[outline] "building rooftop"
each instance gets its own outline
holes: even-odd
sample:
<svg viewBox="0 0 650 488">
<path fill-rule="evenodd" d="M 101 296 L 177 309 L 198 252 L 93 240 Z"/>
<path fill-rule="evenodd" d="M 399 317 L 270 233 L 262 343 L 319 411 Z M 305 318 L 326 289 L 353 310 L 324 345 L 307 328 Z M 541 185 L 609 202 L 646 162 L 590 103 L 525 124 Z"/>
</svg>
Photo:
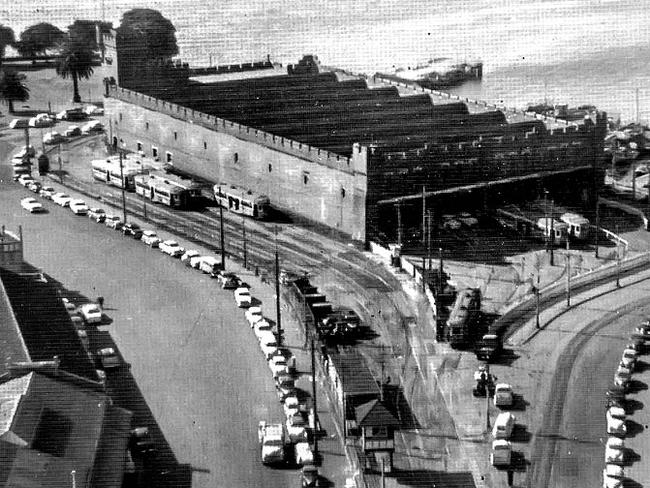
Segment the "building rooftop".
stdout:
<svg viewBox="0 0 650 488">
<path fill-rule="evenodd" d="M 357 423 L 360 427 L 377 426 L 390 426 L 399 427 L 401 424 L 389 410 L 383 404 L 380 399 L 374 399 L 361 405 L 360 405 L 355 408 L 355 416 Z"/>
<path fill-rule="evenodd" d="M 329 356 L 336 370 L 341 382 L 343 393 L 347 395 L 374 394 L 379 395 L 379 387 L 377 381 L 367 365 L 363 357 L 357 352 L 347 352 L 343 353 L 335 352 L 330 352 Z"/>
</svg>

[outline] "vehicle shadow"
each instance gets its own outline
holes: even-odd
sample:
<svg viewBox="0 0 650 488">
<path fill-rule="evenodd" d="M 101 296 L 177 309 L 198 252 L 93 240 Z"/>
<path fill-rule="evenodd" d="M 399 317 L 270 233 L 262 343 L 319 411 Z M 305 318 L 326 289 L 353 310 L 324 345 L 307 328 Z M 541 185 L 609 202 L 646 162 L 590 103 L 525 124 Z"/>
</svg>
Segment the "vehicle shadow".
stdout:
<svg viewBox="0 0 650 488">
<path fill-rule="evenodd" d="M 627 398 L 625 404 L 625 409 L 626 413 L 630 415 L 634 413 L 639 410 L 643 409 L 644 405 L 643 402 L 633 399 L 631 399 Z"/>
<path fill-rule="evenodd" d="M 647 383 L 640 381 L 641 380 L 632 379 L 629 384 L 628 388 L 628 392 L 632 394 L 637 393 L 641 391 L 649 389 Z"/>
<path fill-rule="evenodd" d="M 526 425 L 517 423 L 514 427 L 511 437 L 512 442 L 516 442 L 527 443 L 531 441 L 532 435 L 527 429 Z"/>
<path fill-rule="evenodd" d="M 644 485 L 640 483 L 628 478 L 628 479 L 623 480 L 622 486 L 625 488 L 642 488 L 645 486 Z"/>
<path fill-rule="evenodd" d="M 629 466 L 641 460 L 641 456 L 632 449 L 630 448 L 626 448 L 623 450 L 625 462 L 625 466 Z"/>
<path fill-rule="evenodd" d="M 505 410 L 521 411 L 525 411 L 530 403 L 528 401 L 524 399 L 523 395 L 519 394 L 513 394 L 513 404 Z"/>
<path fill-rule="evenodd" d="M 641 360 L 637 360 L 634 366 L 634 368 L 635 372 L 642 373 L 649 370 L 650 369 L 650 365 L 647 361 Z"/>
<path fill-rule="evenodd" d="M 626 437 L 631 438 L 636 436 L 643 432 L 647 427 L 631 419 L 626 419 L 625 423 L 627 430 Z"/>
</svg>

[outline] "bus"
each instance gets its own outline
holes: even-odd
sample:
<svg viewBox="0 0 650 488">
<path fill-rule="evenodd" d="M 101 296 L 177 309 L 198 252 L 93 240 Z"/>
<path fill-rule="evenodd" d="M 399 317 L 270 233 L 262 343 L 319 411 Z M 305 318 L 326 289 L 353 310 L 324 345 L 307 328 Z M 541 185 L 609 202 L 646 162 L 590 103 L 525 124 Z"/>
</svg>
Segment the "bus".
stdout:
<svg viewBox="0 0 650 488">
<path fill-rule="evenodd" d="M 174 175 L 153 171 L 148 174 L 142 174 L 134 177 L 135 193 L 149 199 L 155 203 L 160 203 L 175 208 L 187 208 L 191 206 L 201 194 L 201 190 L 200 185 L 191 180 L 181 178 Z"/>
<path fill-rule="evenodd" d="M 121 169 L 119 158 L 112 157 L 107 159 L 91 161 L 92 174 L 94 179 L 108 183 L 108 184 L 122 188 L 123 187 L 128 191 L 135 191 L 135 186 L 134 176 L 142 174 L 144 170 L 142 164 L 137 161 L 126 158 L 122 160 Z"/>
<path fill-rule="evenodd" d="M 223 183 L 218 183 L 213 188 L 215 201 L 222 207 L 236 213 L 262 220 L 267 218 L 270 210 L 270 199 L 265 195 L 258 194 L 240 187 Z"/>
<path fill-rule="evenodd" d="M 473 333 L 473 329 L 480 316 L 481 302 L 481 296 L 480 289 L 474 288 L 466 288 L 458 293 L 447 322 L 447 339 L 451 346 L 455 348 L 467 343 Z"/>
<path fill-rule="evenodd" d="M 589 220 L 579 214 L 567 212 L 561 215 L 561 220 L 568 225 L 568 232 L 571 237 L 580 240 L 588 240 L 590 236 L 590 229 Z"/>
</svg>

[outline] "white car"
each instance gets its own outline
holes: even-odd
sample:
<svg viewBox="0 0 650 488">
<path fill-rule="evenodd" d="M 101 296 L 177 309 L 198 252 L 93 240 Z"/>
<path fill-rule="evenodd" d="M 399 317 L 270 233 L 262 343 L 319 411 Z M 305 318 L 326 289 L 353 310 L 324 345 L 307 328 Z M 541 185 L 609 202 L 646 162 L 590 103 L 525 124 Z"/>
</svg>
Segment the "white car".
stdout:
<svg viewBox="0 0 650 488">
<path fill-rule="evenodd" d="M 637 357 L 637 353 L 634 349 L 626 348 L 623 352 L 622 358 L 620 364 L 625 367 L 631 370 L 633 369 L 636 362 Z"/>
<path fill-rule="evenodd" d="M 73 213 L 77 215 L 87 215 L 89 208 L 83 200 L 78 199 L 74 199 L 69 202 L 68 206 Z"/>
<path fill-rule="evenodd" d="M 153 248 L 158 247 L 161 242 L 161 240 L 155 231 L 145 230 L 142 235 L 141 240 L 144 244 L 148 245 Z"/>
<path fill-rule="evenodd" d="M 99 132 L 103 130 L 103 126 L 101 122 L 94 120 L 96 121 L 92 121 L 85 123 L 87 124 L 82 125 L 81 130 L 82 134 L 89 134 L 93 132 Z"/>
<path fill-rule="evenodd" d="M 79 126 L 75 125 L 70 125 L 65 131 L 63 135 L 66 137 L 72 137 L 81 135 L 81 129 Z"/>
<path fill-rule="evenodd" d="M 619 366 L 615 374 L 614 381 L 615 385 L 624 387 L 628 386 L 631 380 L 631 370 L 622 366 Z"/>
<path fill-rule="evenodd" d="M 607 434 L 611 435 L 620 436 L 625 436 L 627 432 L 627 427 L 626 429 L 625 421 L 621 419 L 613 417 L 608 414 L 607 417 Z"/>
<path fill-rule="evenodd" d="M 71 315 L 76 315 L 77 313 L 77 307 L 66 298 L 62 298 L 62 301 L 67 312 Z"/>
<path fill-rule="evenodd" d="M 23 146 L 20 151 L 12 156 L 12 159 L 18 159 L 22 160 L 25 156 L 34 157 L 35 157 L 36 153 L 35 147 L 31 145 L 29 146 Z"/>
<path fill-rule="evenodd" d="M 314 463 L 314 458 L 313 453 L 308 442 L 299 442 L 294 445 L 295 457 L 295 462 L 300 465 L 308 465 Z"/>
<path fill-rule="evenodd" d="M 52 197 L 52 201 L 58 205 L 59 205 L 63 207 L 68 207 L 71 201 L 72 201 L 72 197 L 66 193 L 60 192 L 55 194 Z"/>
<path fill-rule="evenodd" d="M 297 396 L 293 395 L 285 398 L 283 402 L 283 407 L 285 414 L 287 418 L 300 413 L 302 409 L 302 407 Z"/>
<path fill-rule="evenodd" d="M 103 115 L 104 113 L 104 109 L 95 105 L 91 104 L 90 104 L 85 107 L 84 107 L 83 111 L 88 115 Z"/>
<path fill-rule="evenodd" d="M 251 296 L 250 291 L 247 287 L 239 287 L 234 292 L 234 296 L 238 307 L 243 308 L 250 307 L 252 300 Z"/>
<path fill-rule="evenodd" d="M 24 129 L 29 127 L 29 119 L 24 119 L 18 118 L 12 120 L 9 125 L 10 130 L 11 129 Z"/>
<path fill-rule="evenodd" d="M 119 216 L 111 215 L 107 215 L 105 218 L 104 222 L 106 226 L 115 230 L 119 230 L 123 227 L 123 223 L 120 218 Z"/>
<path fill-rule="evenodd" d="M 41 128 L 53 126 L 55 122 L 47 113 L 42 113 L 30 118 L 28 123 L 29 127 Z"/>
<path fill-rule="evenodd" d="M 191 267 L 191 259 L 200 257 L 200 253 L 196 250 L 186 250 L 184 254 L 181 256 L 180 261 L 186 265 Z"/>
<path fill-rule="evenodd" d="M 79 313 L 86 323 L 90 324 L 102 322 L 102 313 L 100 309 L 96 304 L 92 303 L 88 303 L 83 305 L 79 308 Z"/>
<path fill-rule="evenodd" d="M 622 479 L 625 478 L 625 473 L 623 467 L 615 464 L 611 464 L 607 463 L 603 473 L 604 486 L 610 487 L 611 486 L 623 486 L 622 484 L 618 485 L 614 483 L 618 482 L 622 483 Z"/>
<path fill-rule="evenodd" d="M 624 464 L 624 450 L 618 449 L 614 449 L 606 447 L 605 454 L 605 462 L 613 464 Z"/>
<path fill-rule="evenodd" d="M 179 243 L 173 240 L 165 240 L 167 241 L 160 242 L 158 246 L 160 251 L 173 257 L 179 257 L 185 252 L 184 248 L 179 245 Z"/>
<path fill-rule="evenodd" d="M 29 197 L 21 200 L 21 207 L 31 213 L 35 213 L 42 212 L 45 210 L 41 203 L 40 203 L 34 198 Z"/>
<path fill-rule="evenodd" d="M 301 442 L 305 442 L 308 440 L 307 433 L 307 423 L 304 417 L 300 414 L 294 415 L 288 418 L 286 422 L 287 432 L 290 442 L 294 443 Z"/>
<path fill-rule="evenodd" d="M 273 357 L 277 353 L 279 346 L 276 336 L 272 333 L 266 333 L 259 338 L 260 348 L 264 356 L 267 360 Z"/>
<path fill-rule="evenodd" d="M 606 448 L 624 450 L 625 448 L 625 442 L 623 438 L 617 437 L 609 437 L 606 444 Z"/>
<path fill-rule="evenodd" d="M 189 266 L 194 269 L 200 269 L 200 266 L 204 257 L 205 256 L 199 255 L 195 255 L 197 256 L 192 256 L 188 259 L 189 263 Z"/>
<path fill-rule="evenodd" d="M 252 328 L 256 322 L 263 319 L 262 309 L 258 306 L 252 306 L 247 309 L 245 313 L 245 317 L 248 322 Z"/>
<path fill-rule="evenodd" d="M 494 405 L 498 407 L 509 407 L 513 405 L 513 394 L 512 387 L 508 384 L 502 383 L 496 384 L 495 391 L 493 401 Z"/>
<path fill-rule="evenodd" d="M 51 200 L 54 195 L 56 192 L 54 188 L 50 186 L 43 186 L 39 192 L 39 195 L 43 198 Z"/>
<path fill-rule="evenodd" d="M 492 442 L 492 452 L 490 456 L 491 464 L 494 466 L 508 466 L 511 464 L 512 452 L 512 447 L 510 442 L 505 440 L 496 440 Z"/>
<path fill-rule="evenodd" d="M 256 336 L 259 339 L 266 332 L 273 332 L 273 326 L 267 321 L 263 319 L 258 321 L 254 324 L 254 332 Z"/>
<path fill-rule="evenodd" d="M 100 223 L 104 222 L 106 217 L 106 213 L 103 209 L 95 207 L 89 208 L 87 216 L 94 220 L 98 223 Z"/>
<path fill-rule="evenodd" d="M 19 176 L 18 181 L 22 186 L 27 187 L 32 183 L 35 181 L 33 177 L 32 176 L 27 174 L 24 174 Z"/>
<path fill-rule="evenodd" d="M 278 376 L 282 373 L 290 374 L 290 370 L 289 365 L 286 358 L 282 356 L 278 355 L 273 355 L 268 361 L 270 369 L 275 379 Z"/>
<path fill-rule="evenodd" d="M 65 137 L 61 134 L 59 132 L 53 131 L 45 134 L 43 138 L 43 142 L 44 144 L 53 145 L 58 144 L 61 142 L 65 141 Z"/>
</svg>

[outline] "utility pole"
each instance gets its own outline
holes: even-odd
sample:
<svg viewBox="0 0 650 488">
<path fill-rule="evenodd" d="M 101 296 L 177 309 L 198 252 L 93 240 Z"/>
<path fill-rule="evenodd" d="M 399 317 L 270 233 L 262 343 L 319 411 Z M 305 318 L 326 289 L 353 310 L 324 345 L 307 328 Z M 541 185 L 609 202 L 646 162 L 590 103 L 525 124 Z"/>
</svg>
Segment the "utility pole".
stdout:
<svg viewBox="0 0 650 488">
<path fill-rule="evenodd" d="M 123 151 L 122 147 L 118 147 L 119 157 L 120 168 L 121 184 L 122 203 L 123 211 L 123 221 L 125 225 L 127 222 L 126 199 L 125 196 L 125 186 L 123 170 Z"/>
<path fill-rule="evenodd" d="M 550 265 L 554 267 L 554 254 L 555 234 L 553 213 L 554 207 L 554 203 L 552 199 L 551 200 L 551 211 L 550 218 L 551 222 L 550 249 Z"/>
<path fill-rule="evenodd" d="M 429 272 L 431 269 L 431 235 L 432 223 L 431 212 L 427 210 L 427 252 L 428 266 Z"/>
<path fill-rule="evenodd" d="M 318 429 L 319 423 L 318 418 L 317 399 L 316 382 L 315 349 L 314 340 L 312 337 L 311 342 L 311 359 L 312 381 L 313 416 L 314 421 L 313 430 L 314 434 L 313 438 L 314 448 L 314 458 L 317 459 L 318 457 Z"/>
<path fill-rule="evenodd" d="M 427 186 L 423 185 L 422 190 L 422 242 L 423 246 L 425 245 L 426 233 L 426 228 L 427 224 L 426 220 L 427 216 L 426 201 L 426 187 Z"/>
<path fill-rule="evenodd" d="M 223 207 L 220 203 L 219 205 L 220 221 L 220 241 L 221 253 L 222 265 L 225 271 L 225 267 L 226 263 L 225 260 L 225 239 L 224 234 L 223 211 Z"/>
<path fill-rule="evenodd" d="M 536 298 L 536 328 L 540 330 L 540 271 L 538 268 L 537 273 L 537 285 L 535 290 Z"/>
<path fill-rule="evenodd" d="M 636 104 L 635 102 L 636 112 L 636 123 L 638 124 L 640 123 L 639 110 L 639 88 L 636 88 L 635 94 L 635 98 Z"/>
<path fill-rule="evenodd" d="M 143 210 L 144 218 L 147 219 L 147 214 L 146 197 L 145 192 L 144 190 L 142 194 Z"/>
<path fill-rule="evenodd" d="M 599 244 L 599 228 L 600 230 L 599 223 L 600 218 L 599 211 L 599 198 L 597 194 L 596 197 L 596 215 L 595 238 L 595 258 L 599 258 L 599 252 L 598 248 Z M 650 195 L 648 201 L 650 202 Z"/>
<path fill-rule="evenodd" d="M 278 235 L 278 230 L 276 225 L 275 228 L 275 282 L 276 304 L 276 322 L 277 326 L 278 342 L 281 347 L 283 340 L 283 334 L 281 322 L 281 314 L 280 291 L 279 268 Z"/>
<path fill-rule="evenodd" d="M 397 233 L 398 245 L 401 246 L 402 244 L 402 216 L 401 211 L 402 203 L 400 202 L 396 204 L 397 216 Z"/>
<path fill-rule="evenodd" d="M 567 236 L 566 245 L 566 254 L 567 252 L 566 259 L 566 285 L 567 303 L 567 307 L 570 307 L 571 288 L 570 287 L 571 270 L 570 263 L 570 249 L 569 240 Z"/>
<path fill-rule="evenodd" d="M 615 229 L 617 238 L 616 243 L 616 261 L 617 259 L 616 266 L 616 287 L 620 289 L 620 238 L 618 232 L 618 225 L 617 223 Z"/>
<path fill-rule="evenodd" d="M 486 378 L 488 383 L 486 386 L 486 401 L 485 405 L 486 423 L 486 430 L 489 435 L 491 424 L 490 426 L 489 408 L 489 402 L 490 398 L 489 391 L 489 386 L 491 382 L 491 374 L 489 368 L 489 364 L 486 360 Z"/>
<path fill-rule="evenodd" d="M 637 200 L 636 199 L 636 165 L 634 162 L 632 165 L 632 191 L 633 201 Z"/>
<path fill-rule="evenodd" d="M 548 215 L 548 190 L 544 190 L 544 206 L 545 228 L 545 244 L 546 250 L 548 253 L 550 245 L 549 244 L 550 240 Z"/>
<path fill-rule="evenodd" d="M 59 143 L 58 148 L 58 158 L 59 176 L 60 182 L 62 185 L 63 181 L 63 175 L 62 164 L 61 151 L 61 147 Z"/>
<path fill-rule="evenodd" d="M 246 234 L 245 219 L 246 218 L 242 217 L 242 228 L 243 248 L 243 252 L 244 268 L 248 270 L 247 261 L 247 251 Z"/>
</svg>

